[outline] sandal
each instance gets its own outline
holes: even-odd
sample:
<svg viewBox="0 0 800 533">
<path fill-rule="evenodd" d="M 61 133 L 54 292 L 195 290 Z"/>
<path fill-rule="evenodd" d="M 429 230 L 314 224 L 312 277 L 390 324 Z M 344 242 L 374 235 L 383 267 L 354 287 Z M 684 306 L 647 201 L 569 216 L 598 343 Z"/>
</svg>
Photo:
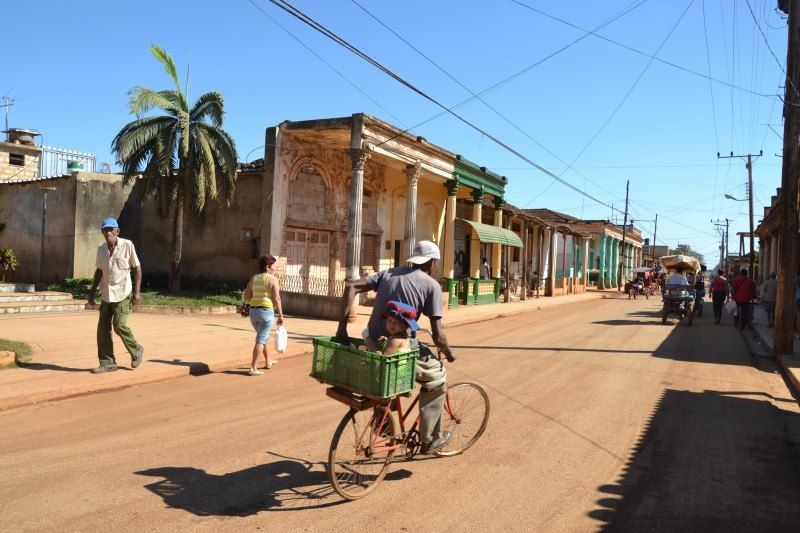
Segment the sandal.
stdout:
<svg viewBox="0 0 800 533">
<path fill-rule="evenodd" d="M 280 361 L 277 360 L 268 360 L 266 366 L 265 364 L 265 369 L 270 369 Z"/>
<path fill-rule="evenodd" d="M 263 375 L 263 373 L 262 371 L 252 367 L 250 368 L 249 369 L 248 374 L 251 376 Z"/>
</svg>

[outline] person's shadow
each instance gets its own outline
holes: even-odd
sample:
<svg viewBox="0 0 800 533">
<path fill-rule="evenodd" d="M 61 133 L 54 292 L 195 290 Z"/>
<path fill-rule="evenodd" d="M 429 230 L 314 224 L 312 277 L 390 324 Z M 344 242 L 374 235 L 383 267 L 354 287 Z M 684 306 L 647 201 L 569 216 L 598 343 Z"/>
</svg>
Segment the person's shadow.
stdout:
<svg viewBox="0 0 800 533">
<path fill-rule="evenodd" d="M 324 463 L 316 463 L 285 457 L 272 453 L 280 460 L 221 475 L 210 474 L 201 469 L 190 467 L 162 467 L 135 472 L 139 475 L 164 478 L 144 486 L 162 498 L 168 507 L 185 510 L 197 516 L 231 516 L 242 517 L 254 515 L 265 510 L 279 511 L 323 508 L 345 502 L 331 489 Z M 411 476 L 411 471 L 401 469 L 389 473 L 385 479 L 401 479 Z"/>
</svg>

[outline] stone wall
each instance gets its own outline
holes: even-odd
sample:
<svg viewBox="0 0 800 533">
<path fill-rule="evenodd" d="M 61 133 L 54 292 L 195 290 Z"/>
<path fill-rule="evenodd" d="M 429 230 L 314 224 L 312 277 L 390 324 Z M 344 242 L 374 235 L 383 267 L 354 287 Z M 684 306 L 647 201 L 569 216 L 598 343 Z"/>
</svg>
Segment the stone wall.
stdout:
<svg viewBox="0 0 800 533">
<path fill-rule="evenodd" d="M 37 147 L 18 144 L 14 143 L 0 142 L 0 182 L 33 180 L 39 178 L 39 163 L 41 155 L 41 149 Z M 12 154 L 22 159 L 23 165 L 11 164 L 11 156 Z"/>
</svg>

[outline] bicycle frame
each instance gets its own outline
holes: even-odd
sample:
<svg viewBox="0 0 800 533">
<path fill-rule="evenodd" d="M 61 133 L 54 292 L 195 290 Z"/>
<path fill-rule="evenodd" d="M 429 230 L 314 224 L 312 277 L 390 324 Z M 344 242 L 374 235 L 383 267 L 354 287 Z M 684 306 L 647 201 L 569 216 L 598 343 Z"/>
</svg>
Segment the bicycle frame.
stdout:
<svg viewBox="0 0 800 533">
<path fill-rule="evenodd" d="M 389 437 L 389 443 L 402 436 L 400 443 L 388 445 L 377 445 L 377 439 L 382 437 L 380 431 L 376 431 L 368 448 L 374 453 L 388 453 L 402 448 L 408 441 L 410 435 L 420 425 L 420 416 L 419 414 L 407 432 L 405 428 L 405 423 L 414 408 L 419 402 L 419 392 L 403 414 L 401 401 L 399 396 L 391 399 L 384 409 L 380 420 L 376 427 L 381 429 L 387 421 L 391 411 L 398 412 L 398 420 L 400 427 L 400 434 Z M 449 394 L 446 394 L 444 409 L 453 420 L 458 420 L 451 408 Z M 371 425 L 364 428 L 364 432 L 359 439 L 359 442 L 363 442 L 366 430 L 371 429 Z"/>
</svg>

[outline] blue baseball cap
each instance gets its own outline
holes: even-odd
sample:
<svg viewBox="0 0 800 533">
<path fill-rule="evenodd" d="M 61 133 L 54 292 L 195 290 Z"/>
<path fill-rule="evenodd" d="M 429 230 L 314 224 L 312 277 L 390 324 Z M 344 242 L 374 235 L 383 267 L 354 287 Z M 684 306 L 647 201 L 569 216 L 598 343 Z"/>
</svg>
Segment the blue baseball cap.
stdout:
<svg viewBox="0 0 800 533">
<path fill-rule="evenodd" d="M 120 228 L 116 219 L 112 217 L 107 217 L 102 221 L 101 225 L 101 229 L 108 228 Z"/>
<path fill-rule="evenodd" d="M 413 307 L 407 304 L 397 301 L 389 301 L 387 304 L 387 309 L 383 316 L 384 320 L 387 317 L 391 316 L 404 322 L 411 331 L 415 332 L 420 329 L 416 319 L 418 316 L 417 310 Z"/>
</svg>

